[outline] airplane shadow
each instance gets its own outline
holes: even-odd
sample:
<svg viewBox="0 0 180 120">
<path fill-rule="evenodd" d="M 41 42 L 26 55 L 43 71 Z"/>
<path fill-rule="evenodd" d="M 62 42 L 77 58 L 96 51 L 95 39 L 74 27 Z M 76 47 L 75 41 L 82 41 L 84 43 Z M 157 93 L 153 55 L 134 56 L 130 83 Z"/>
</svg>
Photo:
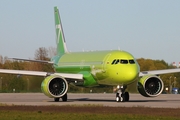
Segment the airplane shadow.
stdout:
<svg viewBox="0 0 180 120">
<path fill-rule="evenodd" d="M 83 98 L 79 98 L 77 99 L 69 99 L 65 102 L 75 102 L 79 101 L 88 102 L 115 102 L 117 101 L 110 99 L 112 100 L 104 99 L 95 99 Z M 138 103 L 149 102 L 167 102 L 167 100 L 130 100 L 126 103 L 130 102 L 129 103 L 137 102 L 136 103 L 140 102 Z M 53 101 L 47 101 L 50 102 L 55 102 Z M 58 102 L 63 102 L 61 100 Z"/>
<path fill-rule="evenodd" d="M 81 98 L 77 99 L 69 99 L 65 102 L 74 102 L 81 101 L 86 102 L 88 101 L 91 102 L 89 101 L 94 102 L 114 102 L 116 100 L 103 100 L 105 99 L 102 100 L 98 99 L 94 99 L 84 98 Z M 50 102 L 55 102 L 53 101 L 47 101 Z M 64 102 L 60 100 L 59 102 Z"/>
<path fill-rule="evenodd" d="M 129 100 L 131 101 L 127 101 L 130 102 L 167 102 L 167 100 Z"/>
</svg>

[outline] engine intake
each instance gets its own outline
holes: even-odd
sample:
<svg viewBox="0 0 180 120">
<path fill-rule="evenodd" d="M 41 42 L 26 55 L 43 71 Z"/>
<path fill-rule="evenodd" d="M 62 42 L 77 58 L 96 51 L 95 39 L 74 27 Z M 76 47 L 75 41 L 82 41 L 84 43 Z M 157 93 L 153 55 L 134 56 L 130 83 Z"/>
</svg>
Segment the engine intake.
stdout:
<svg viewBox="0 0 180 120">
<path fill-rule="evenodd" d="M 66 94 L 68 89 L 68 84 L 66 80 L 66 79 L 63 78 L 59 76 L 55 75 L 51 75 L 51 76 L 46 77 L 42 83 L 41 86 L 42 92 L 49 97 L 58 98 L 59 98 Z"/>
<path fill-rule="evenodd" d="M 164 86 L 163 81 L 157 76 L 153 75 L 149 75 L 147 76 L 143 76 L 138 82 L 138 90 L 140 94 L 146 97 L 155 97 L 161 94 L 164 88 Z"/>
</svg>

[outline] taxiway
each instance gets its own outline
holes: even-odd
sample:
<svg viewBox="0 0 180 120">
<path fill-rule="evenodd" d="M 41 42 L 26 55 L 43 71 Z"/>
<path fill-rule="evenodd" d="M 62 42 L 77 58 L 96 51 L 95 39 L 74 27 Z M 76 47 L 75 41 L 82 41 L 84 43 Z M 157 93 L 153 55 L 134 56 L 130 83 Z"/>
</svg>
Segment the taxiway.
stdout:
<svg viewBox="0 0 180 120">
<path fill-rule="evenodd" d="M 180 108 L 180 95 L 178 94 L 161 94 L 160 96 L 152 98 L 148 98 L 144 97 L 139 94 L 130 94 L 130 101 L 128 102 L 122 102 L 117 103 L 115 100 L 115 94 L 107 94 L 101 93 L 95 94 L 97 93 L 85 94 L 80 94 L 68 93 L 68 101 L 66 102 L 61 102 L 63 101 L 58 102 L 54 102 L 54 100 L 53 98 L 49 98 L 42 93 L 0 93 L 0 104 L 13 105 L 30 105 L 34 106 L 51 105 L 60 105 L 58 106 L 67 105 L 98 105 L 103 106 L 122 107 L 142 107 L 169 108 Z"/>
</svg>

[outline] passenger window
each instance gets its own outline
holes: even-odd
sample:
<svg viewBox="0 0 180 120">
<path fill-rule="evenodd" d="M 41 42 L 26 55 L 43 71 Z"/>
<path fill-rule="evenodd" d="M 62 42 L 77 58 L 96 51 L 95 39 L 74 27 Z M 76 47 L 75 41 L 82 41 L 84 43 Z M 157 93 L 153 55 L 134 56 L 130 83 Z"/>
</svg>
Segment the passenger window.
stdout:
<svg viewBox="0 0 180 120">
<path fill-rule="evenodd" d="M 110 64 L 114 64 L 116 60 L 117 59 L 113 60 L 114 61 Z"/>
<path fill-rule="evenodd" d="M 129 61 L 130 64 L 134 64 L 136 62 L 133 60 L 134 59 L 130 60 Z"/>
<path fill-rule="evenodd" d="M 120 60 L 120 63 L 123 64 L 128 64 L 128 60 Z"/>
</svg>

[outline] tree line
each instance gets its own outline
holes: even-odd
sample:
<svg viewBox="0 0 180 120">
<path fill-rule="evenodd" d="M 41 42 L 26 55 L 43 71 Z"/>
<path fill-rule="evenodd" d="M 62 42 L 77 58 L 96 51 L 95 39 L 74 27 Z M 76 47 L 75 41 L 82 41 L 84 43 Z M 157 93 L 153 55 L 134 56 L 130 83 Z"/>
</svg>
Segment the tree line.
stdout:
<svg viewBox="0 0 180 120">
<path fill-rule="evenodd" d="M 34 76 L 30 76 L 6 74 L 0 74 L 0 92 L 41 92 L 41 83 L 44 79 L 44 77 Z M 6 57 L 0 56 L 0 68 L 3 69 L 25 70 L 42 71 L 50 72 L 54 72 L 52 65 L 43 63 L 31 62 L 23 61 L 11 60 Z M 156 70 L 167 69 L 176 68 L 171 64 L 169 64 L 163 60 L 156 60 L 141 58 L 137 59 L 137 60 L 140 66 L 141 71 Z M 168 74 L 160 75 L 164 83 L 165 88 L 176 87 L 180 87 L 180 73 L 176 73 L 172 74 Z M 35 51 L 34 58 L 36 60 L 44 60 L 49 61 L 51 57 L 55 55 L 56 54 L 55 49 L 56 48 L 48 48 L 40 47 Z M 69 88 L 69 92 L 113 92 L 113 87 L 109 86 L 98 88 L 81 88 L 70 85 Z M 131 92 L 137 92 L 136 88 L 137 84 L 136 82 L 134 83 L 127 88 Z"/>
</svg>

